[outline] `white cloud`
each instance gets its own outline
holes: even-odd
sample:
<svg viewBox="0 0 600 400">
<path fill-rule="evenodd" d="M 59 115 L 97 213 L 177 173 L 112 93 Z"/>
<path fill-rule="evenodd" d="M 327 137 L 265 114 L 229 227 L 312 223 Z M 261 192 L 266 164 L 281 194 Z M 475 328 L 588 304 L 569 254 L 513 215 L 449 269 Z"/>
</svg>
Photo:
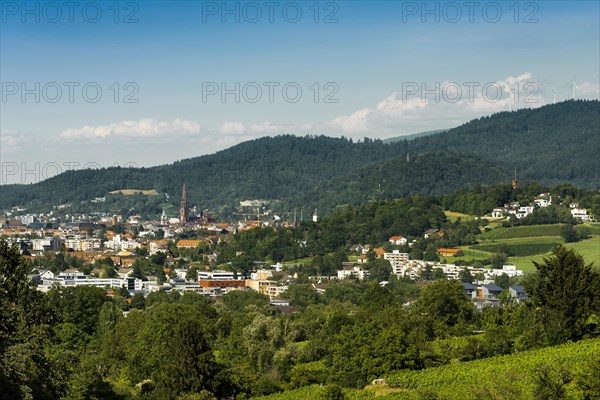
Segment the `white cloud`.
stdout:
<svg viewBox="0 0 600 400">
<path fill-rule="evenodd" d="M 374 105 L 361 108 L 346 115 L 341 115 L 325 122 L 313 124 L 279 124 L 268 121 L 244 125 L 240 123 L 225 123 L 221 128 L 222 133 L 253 135 L 257 136 L 290 133 L 296 134 L 319 133 L 330 135 L 342 134 L 350 137 L 359 138 L 363 136 L 386 137 L 419 132 L 436 129 L 452 128 L 473 119 L 499 112 L 529 108 L 537 108 L 552 102 L 552 92 L 542 85 L 530 71 L 496 80 L 477 82 L 458 82 L 446 81 L 437 83 L 414 83 L 417 93 L 411 94 L 404 85 L 403 91 L 395 91 Z M 600 85 L 582 82 L 576 92 L 577 98 L 596 98 L 600 93 Z M 436 95 L 430 92 L 439 87 Z"/>
<path fill-rule="evenodd" d="M 274 124 L 269 121 L 265 121 L 257 124 L 252 124 L 250 127 L 250 131 L 254 133 L 269 134 L 278 134 L 283 133 L 284 128 L 280 125 Z"/>
<path fill-rule="evenodd" d="M 369 108 L 363 108 L 349 115 L 341 116 L 337 117 L 330 123 L 332 127 L 340 129 L 347 133 L 353 133 L 366 132 L 370 130 L 367 120 L 373 112 L 373 110 Z"/>
<path fill-rule="evenodd" d="M 147 137 L 156 137 L 174 134 L 191 134 L 200 132 L 200 126 L 197 122 L 188 120 L 176 119 L 171 122 L 167 122 L 157 121 L 153 119 L 142 119 L 137 121 L 123 121 L 106 125 L 86 126 L 79 128 L 71 128 L 62 132 L 60 136 L 69 139 L 89 138 L 126 137 L 144 138 Z"/>
<path fill-rule="evenodd" d="M 245 133 L 246 129 L 243 123 L 239 122 L 233 122 L 229 121 L 224 123 L 223 123 L 219 129 L 220 132 L 227 135 L 237 135 Z"/>
<path fill-rule="evenodd" d="M 575 91 L 575 95 L 577 99 L 583 98 L 590 99 L 600 99 L 600 84 L 596 84 L 586 81 L 578 85 Z"/>
<path fill-rule="evenodd" d="M 437 83 L 409 83 L 403 86 L 403 92 L 396 91 L 379 102 L 372 108 L 362 108 L 348 115 L 338 116 L 326 124 L 330 128 L 341 130 L 344 134 L 373 134 L 377 136 L 384 134 L 404 134 L 426 129 L 448 128 L 480 116 L 502 111 L 515 110 L 519 108 L 534 108 L 547 104 L 540 92 L 540 86 L 529 71 L 525 73 L 496 81 L 478 83 L 475 85 L 448 81 Z M 469 89 L 469 85 L 473 85 L 473 89 Z M 417 91 L 412 93 L 409 89 Z"/>
<path fill-rule="evenodd" d="M 299 125 L 295 124 L 276 124 L 270 121 L 265 121 L 251 124 L 247 126 L 240 122 L 229 121 L 222 124 L 219 129 L 219 132 L 225 135 L 243 135 L 255 137 L 267 135 L 277 135 L 289 133 L 294 133 L 311 132 L 313 128 L 313 125 L 308 123 Z"/>
<path fill-rule="evenodd" d="M 270 121 L 264 121 L 250 126 L 250 132 L 255 134 L 270 135 L 274 135 L 290 133 L 294 133 L 311 132 L 313 129 L 313 125 L 309 123 L 301 124 L 300 125 L 294 124 L 275 124 Z"/>
<path fill-rule="evenodd" d="M 6 129 L 2 129 L 0 132 L 0 144 L 4 147 L 14 147 L 23 146 L 31 143 L 32 139 L 32 135 L 27 133 Z"/>
</svg>

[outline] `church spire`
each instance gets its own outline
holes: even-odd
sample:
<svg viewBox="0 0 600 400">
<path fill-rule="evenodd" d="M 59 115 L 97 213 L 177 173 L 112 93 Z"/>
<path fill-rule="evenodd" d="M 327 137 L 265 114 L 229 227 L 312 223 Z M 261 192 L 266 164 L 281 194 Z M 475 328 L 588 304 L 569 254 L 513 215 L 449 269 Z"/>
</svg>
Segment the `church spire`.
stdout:
<svg viewBox="0 0 600 400">
<path fill-rule="evenodd" d="M 180 210 L 180 224 L 186 224 L 189 220 L 189 205 L 188 207 L 186 188 L 185 184 L 183 184 L 181 203 Z"/>
</svg>

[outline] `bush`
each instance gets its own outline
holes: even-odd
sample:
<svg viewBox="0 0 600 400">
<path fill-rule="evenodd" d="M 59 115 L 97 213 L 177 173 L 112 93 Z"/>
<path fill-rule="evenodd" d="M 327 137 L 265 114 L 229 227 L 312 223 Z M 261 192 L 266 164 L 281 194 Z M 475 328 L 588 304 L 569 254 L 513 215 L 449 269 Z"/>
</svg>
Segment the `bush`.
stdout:
<svg viewBox="0 0 600 400">
<path fill-rule="evenodd" d="M 347 399 L 347 397 L 340 386 L 333 384 L 329 384 L 331 385 L 326 385 L 321 391 L 321 399 L 326 400 L 343 400 Z"/>
</svg>

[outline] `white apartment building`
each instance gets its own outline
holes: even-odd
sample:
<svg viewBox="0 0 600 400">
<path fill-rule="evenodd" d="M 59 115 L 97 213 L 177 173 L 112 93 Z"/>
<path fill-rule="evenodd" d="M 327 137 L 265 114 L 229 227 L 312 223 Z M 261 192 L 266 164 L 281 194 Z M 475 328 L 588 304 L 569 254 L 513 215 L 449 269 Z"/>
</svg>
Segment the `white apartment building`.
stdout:
<svg viewBox="0 0 600 400">
<path fill-rule="evenodd" d="M 587 210 L 583 208 L 573 208 L 570 210 L 573 218 L 581 219 L 583 221 L 590 221 L 591 219 L 589 215 L 587 214 Z"/>
<path fill-rule="evenodd" d="M 354 266 L 356 267 L 340 270 L 337 271 L 337 277 L 341 280 L 351 278 L 358 278 L 359 280 L 363 280 L 367 278 L 369 274 L 369 272 L 359 267 Z"/>
<path fill-rule="evenodd" d="M 234 280 L 234 273 L 232 272 L 219 270 L 216 270 L 212 271 L 198 271 L 197 276 L 199 281 L 201 279 L 205 280 L 209 279 L 220 280 Z"/>
</svg>

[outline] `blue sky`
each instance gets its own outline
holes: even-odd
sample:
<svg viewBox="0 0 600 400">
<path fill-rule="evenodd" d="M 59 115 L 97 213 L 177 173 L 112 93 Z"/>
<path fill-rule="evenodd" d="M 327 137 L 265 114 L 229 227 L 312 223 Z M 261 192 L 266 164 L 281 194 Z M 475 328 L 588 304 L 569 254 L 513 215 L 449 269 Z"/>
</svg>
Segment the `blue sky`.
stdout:
<svg viewBox="0 0 600 400">
<path fill-rule="evenodd" d="M 471 119 L 496 112 L 551 103 L 572 95 L 572 80 L 577 81 L 576 98 L 599 98 L 600 1 L 477 2 L 471 9 L 467 2 L 342 1 L 208 2 L 195 1 L 83 2 L 71 10 L 61 2 L 2 2 L 0 31 L 1 129 L 2 183 L 36 181 L 63 169 L 82 166 L 155 165 L 213 152 L 252 138 L 283 133 L 382 138 L 456 126 Z M 221 98 L 224 87 L 232 92 Z"/>
</svg>

